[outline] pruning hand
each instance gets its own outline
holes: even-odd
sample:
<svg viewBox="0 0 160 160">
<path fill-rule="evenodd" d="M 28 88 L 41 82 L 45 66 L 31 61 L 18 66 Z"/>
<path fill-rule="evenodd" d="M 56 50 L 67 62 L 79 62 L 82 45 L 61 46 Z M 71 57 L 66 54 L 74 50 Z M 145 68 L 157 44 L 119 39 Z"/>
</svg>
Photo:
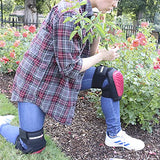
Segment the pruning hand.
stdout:
<svg viewBox="0 0 160 160">
<path fill-rule="evenodd" d="M 118 52 L 119 48 L 117 47 L 115 48 L 110 48 L 107 50 L 104 48 L 99 50 L 99 52 L 102 56 L 102 59 L 105 60 L 111 61 L 114 60 L 119 57 L 119 53 Z"/>
</svg>

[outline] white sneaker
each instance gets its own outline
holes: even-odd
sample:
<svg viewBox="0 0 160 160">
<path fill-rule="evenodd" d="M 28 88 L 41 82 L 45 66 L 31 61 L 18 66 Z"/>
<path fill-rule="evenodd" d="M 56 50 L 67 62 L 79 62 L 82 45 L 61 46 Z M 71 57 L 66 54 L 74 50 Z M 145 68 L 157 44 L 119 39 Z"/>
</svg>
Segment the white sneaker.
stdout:
<svg viewBox="0 0 160 160">
<path fill-rule="evenodd" d="M 9 124 L 15 116 L 11 115 L 7 115 L 5 116 L 0 116 L 0 126 L 4 124 Z"/>
<path fill-rule="evenodd" d="M 123 131 L 121 130 L 117 135 L 115 138 L 111 138 L 106 134 L 105 144 L 108 146 L 113 147 L 123 147 L 129 150 L 136 150 L 134 151 L 142 150 L 145 146 L 144 142 L 138 139 L 134 138 L 133 138 L 128 135 Z"/>
</svg>

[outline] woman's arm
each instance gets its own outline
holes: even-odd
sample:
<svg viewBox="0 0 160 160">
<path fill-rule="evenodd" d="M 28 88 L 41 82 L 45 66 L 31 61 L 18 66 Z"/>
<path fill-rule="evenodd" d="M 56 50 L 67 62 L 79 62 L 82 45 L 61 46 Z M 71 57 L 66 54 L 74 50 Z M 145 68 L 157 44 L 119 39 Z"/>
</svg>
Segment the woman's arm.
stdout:
<svg viewBox="0 0 160 160">
<path fill-rule="evenodd" d="M 104 48 L 99 51 L 99 53 L 87 58 L 82 58 L 82 63 L 83 61 L 82 67 L 80 71 L 81 72 L 83 72 L 96 64 L 104 60 L 104 61 L 106 60 L 111 61 L 119 57 L 119 54 L 116 52 L 120 49 L 118 47 L 116 48 L 107 50 Z"/>
<path fill-rule="evenodd" d="M 95 52 L 97 51 L 100 40 L 100 37 L 96 38 L 98 39 L 94 39 L 92 45 L 91 43 L 90 54 L 91 56 L 97 53 Z"/>
</svg>

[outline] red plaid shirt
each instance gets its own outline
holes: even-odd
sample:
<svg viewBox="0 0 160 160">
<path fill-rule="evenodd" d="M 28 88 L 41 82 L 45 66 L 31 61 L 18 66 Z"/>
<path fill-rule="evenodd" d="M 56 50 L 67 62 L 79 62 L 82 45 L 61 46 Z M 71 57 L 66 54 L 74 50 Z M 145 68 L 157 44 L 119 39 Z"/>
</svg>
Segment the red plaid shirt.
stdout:
<svg viewBox="0 0 160 160">
<path fill-rule="evenodd" d="M 74 36 L 73 40 L 69 40 L 71 34 L 75 26 L 74 22 L 70 22 L 62 23 L 68 16 L 71 17 L 76 13 L 72 11 L 61 12 L 72 4 L 63 0 L 57 5 L 53 7 L 53 8 L 41 26 L 38 33 L 32 41 L 31 46 L 25 54 L 18 68 L 14 79 L 12 96 L 11 101 L 30 102 L 35 104 L 41 108 L 43 112 L 49 115 L 59 122 L 66 124 L 71 124 L 72 119 L 74 115 L 74 112 L 79 91 L 80 91 L 82 78 L 83 78 L 83 73 L 80 72 L 82 65 L 82 57 L 87 57 L 89 54 L 90 44 L 87 42 L 86 44 L 82 44 L 82 41 L 78 35 Z M 82 6 L 79 10 L 82 13 L 86 11 L 88 12 L 87 16 L 92 16 L 92 8 L 89 0 L 88 0 L 87 4 Z M 85 31 L 84 34 L 85 37 Z"/>
</svg>

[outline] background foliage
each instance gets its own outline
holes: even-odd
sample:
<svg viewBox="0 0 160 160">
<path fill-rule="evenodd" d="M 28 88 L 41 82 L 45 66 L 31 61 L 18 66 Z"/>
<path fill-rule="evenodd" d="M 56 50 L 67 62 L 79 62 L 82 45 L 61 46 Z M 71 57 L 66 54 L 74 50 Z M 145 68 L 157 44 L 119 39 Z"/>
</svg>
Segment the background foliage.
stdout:
<svg viewBox="0 0 160 160">
<path fill-rule="evenodd" d="M 123 15 L 124 14 L 130 14 L 133 20 L 144 19 L 148 20 L 153 23 L 155 15 L 157 12 L 160 12 L 160 6 L 159 8 L 160 3 L 159 0 L 133 0 L 135 1 L 127 0 L 121 0 L 118 5 L 117 14 L 119 16 Z M 61 0 L 37 0 L 36 3 L 38 13 L 40 13 L 46 15 L 54 5 L 60 1 Z M 14 4 L 25 7 L 24 4 L 24 0 L 3 0 L 4 8 L 4 12 L 7 13 L 8 11 L 12 11 L 15 8 L 16 10 L 17 8 L 16 6 L 16 9 Z M 8 5 L 8 4 L 12 4 L 13 5 Z M 6 6 L 7 4 L 7 8 Z"/>
<path fill-rule="evenodd" d="M 30 27 L 28 26 L 23 27 L 26 29 L 22 29 L 20 33 L 18 30 L 17 32 L 15 28 L 11 28 L 10 26 L 7 26 L 3 28 L 0 28 L 0 72 L 6 73 L 15 72 L 19 64 L 23 57 L 23 55 L 27 50 L 33 37 L 35 34 L 36 30 L 35 26 L 31 25 Z"/>
</svg>

